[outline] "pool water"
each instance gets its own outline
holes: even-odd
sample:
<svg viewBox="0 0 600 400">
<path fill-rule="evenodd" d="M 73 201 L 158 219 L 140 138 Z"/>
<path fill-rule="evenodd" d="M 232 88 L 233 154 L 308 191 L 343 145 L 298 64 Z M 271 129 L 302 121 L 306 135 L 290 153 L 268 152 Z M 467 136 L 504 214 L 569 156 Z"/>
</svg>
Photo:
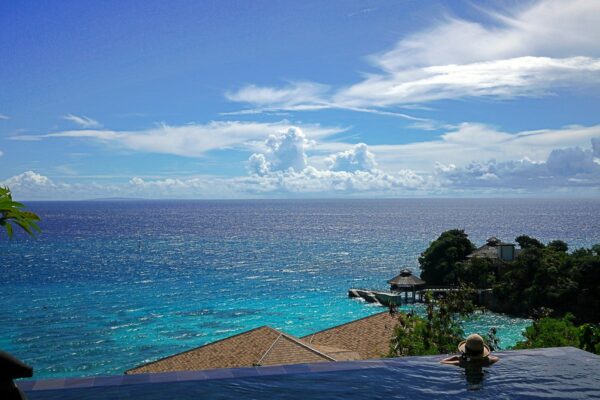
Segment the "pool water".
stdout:
<svg viewBox="0 0 600 400">
<path fill-rule="evenodd" d="M 442 356 L 408 357 L 391 359 L 310 364 L 171 373 L 22 382 L 21 386 L 31 400 L 70 399 L 163 399 L 169 397 L 179 399 L 263 399 L 267 398 L 288 399 L 418 399 L 474 398 L 483 399 L 589 399 L 600 398 L 600 357 L 574 348 L 545 349 L 499 352 L 500 361 L 491 367 L 468 372 L 461 368 L 438 363 Z"/>
</svg>

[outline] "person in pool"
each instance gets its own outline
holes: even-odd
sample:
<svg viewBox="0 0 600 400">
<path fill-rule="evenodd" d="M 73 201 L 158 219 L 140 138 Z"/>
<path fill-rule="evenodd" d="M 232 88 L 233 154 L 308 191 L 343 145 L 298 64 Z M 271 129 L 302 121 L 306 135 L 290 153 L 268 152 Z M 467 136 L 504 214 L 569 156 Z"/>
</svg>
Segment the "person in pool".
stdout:
<svg viewBox="0 0 600 400">
<path fill-rule="evenodd" d="M 490 354 L 490 348 L 485 343 L 482 337 L 477 334 L 472 334 L 467 337 L 467 339 L 459 343 L 458 348 L 460 355 L 456 355 L 443 359 L 440 363 L 445 364 L 454 365 L 463 367 L 472 366 L 485 367 L 490 366 L 500 359 Z"/>
</svg>

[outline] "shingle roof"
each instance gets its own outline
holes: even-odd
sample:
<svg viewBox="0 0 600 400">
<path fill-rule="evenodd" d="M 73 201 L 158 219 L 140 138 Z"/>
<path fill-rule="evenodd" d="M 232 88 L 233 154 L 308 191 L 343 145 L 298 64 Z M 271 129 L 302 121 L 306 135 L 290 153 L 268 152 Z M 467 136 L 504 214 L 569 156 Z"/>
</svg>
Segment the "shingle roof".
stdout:
<svg viewBox="0 0 600 400">
<path fill-rule="evenodd" d="M 403 269 L 400 274 L 393 278 L 388 281 L 388 283 L 397 286 L 411 287 L 414 286 L 422 285 L 426 283 L 425 281 L 413 275 L 411 271 L 407 269 Z"/>
<path fill-rule="evenodd" d="M 495 259 L 499 258 L 499 255 L 497 247 L 486 244 L 482 246 L 475 250 L 466 257 L 469 258 L 486 258 Z"/>
<path fill-rule="evenodd" d="M 397 319 L 386 311 L 374 315 L 317 332 L 300 339 L 267 326 L 256 328 L 221 340 L 130 369 L 124 373 L 130 374 L 240 367 L 262 365 L 278 365 L 317 362 L 355 360 L 384 357 L 388 353 L 389 345 Z"/>
<path fill-rule="evenodd" d="M 259 365 L 275 365 L 348 360 L 359 359 L 357 354 L 347 350 L 324 346 L 314 346 L 294 337 L 267 326 L 263 326 L 246 332 L 152 362 L 136 367 L 125 372 L 127 374 L 149 373 L 175 371 L 241 367 Z"/>
<path fill-rule="evenodd" d="M 388 354 L 389 350 L 390 340 L 392 337 L 394 328 L 397 323 L 397 317 L 387 312 L 383 312 L 334 327 L 317 332 L 301 338 L 311 345 L 330 346 L 347 349 L 358 353 L 361 359 L 379 358 L 384 357 Z"/>
</svg>

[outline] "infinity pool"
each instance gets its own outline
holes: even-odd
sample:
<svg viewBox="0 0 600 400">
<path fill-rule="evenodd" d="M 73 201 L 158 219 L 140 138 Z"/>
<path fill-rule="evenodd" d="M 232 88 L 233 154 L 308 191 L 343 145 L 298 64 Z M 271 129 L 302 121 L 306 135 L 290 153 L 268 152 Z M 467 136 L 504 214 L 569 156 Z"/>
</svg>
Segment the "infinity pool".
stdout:
<svg viewBox="0 0 600 400">
<path fill-rule="evenodd" d="M 73 399 L 276 399 L 419 399 L 471 398 L 486 399 L 584 399 L 600 398 L 600 357 L 574 348 L 554 348 L 550 349 L 497 352 L 501 360 L 493 366 L 479 371 L 466 371 L 458 367 L 438 364 L 442 356 L 415 357 L 347 362 L 321 363 L 283 366 L 229 369 L 152 374 L 31 381 L 24 381 L 19 384 L 31 400 Z"/>
</svg>

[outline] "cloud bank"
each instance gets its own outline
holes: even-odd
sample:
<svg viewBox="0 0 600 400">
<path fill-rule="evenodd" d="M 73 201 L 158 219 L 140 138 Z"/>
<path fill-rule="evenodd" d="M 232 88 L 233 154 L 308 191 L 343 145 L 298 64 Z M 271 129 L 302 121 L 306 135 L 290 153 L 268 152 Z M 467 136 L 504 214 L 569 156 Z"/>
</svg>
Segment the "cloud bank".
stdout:
<svg viewBox="0 0 600 400">
<path fill-rule="evenodd" d="M 600 126 L 585 127 L 573 126 L 557 130 L 526 131 L 513 134 L 502 132 L 481 124 L 464 124 L 455 130 L 444 133 L 438 141 L 393 145 L 381 145 L 369 146 L 364 143 L 353 144 L 321 141 L 316 138 L 309 139 L 302 128 L 295 126 L 286 127 L 267 136 L 262 143 L 254 143 L 252 152 L 247 162 L 248 175 L 235 177 L 202 176 L 149 179 L 133 176 L 128 182 L 119 184 L 73 184 L 55 181 L 34 171 L 29 171 L 4 180 L 1 184 L 10 186 L 16 194 L 28 199 L 47 198 L 83 198 L 121 196 L 160 198 L 248 197 L 270 195 L 360 195 L 375 196 L 434 195 L 456 192 L 477 194 L 485 191 L 551 194 L 571 187 L 590 192 L 600 189 Z M 413 167 L 401 167 L 405 164 Z"/>
</svg>

